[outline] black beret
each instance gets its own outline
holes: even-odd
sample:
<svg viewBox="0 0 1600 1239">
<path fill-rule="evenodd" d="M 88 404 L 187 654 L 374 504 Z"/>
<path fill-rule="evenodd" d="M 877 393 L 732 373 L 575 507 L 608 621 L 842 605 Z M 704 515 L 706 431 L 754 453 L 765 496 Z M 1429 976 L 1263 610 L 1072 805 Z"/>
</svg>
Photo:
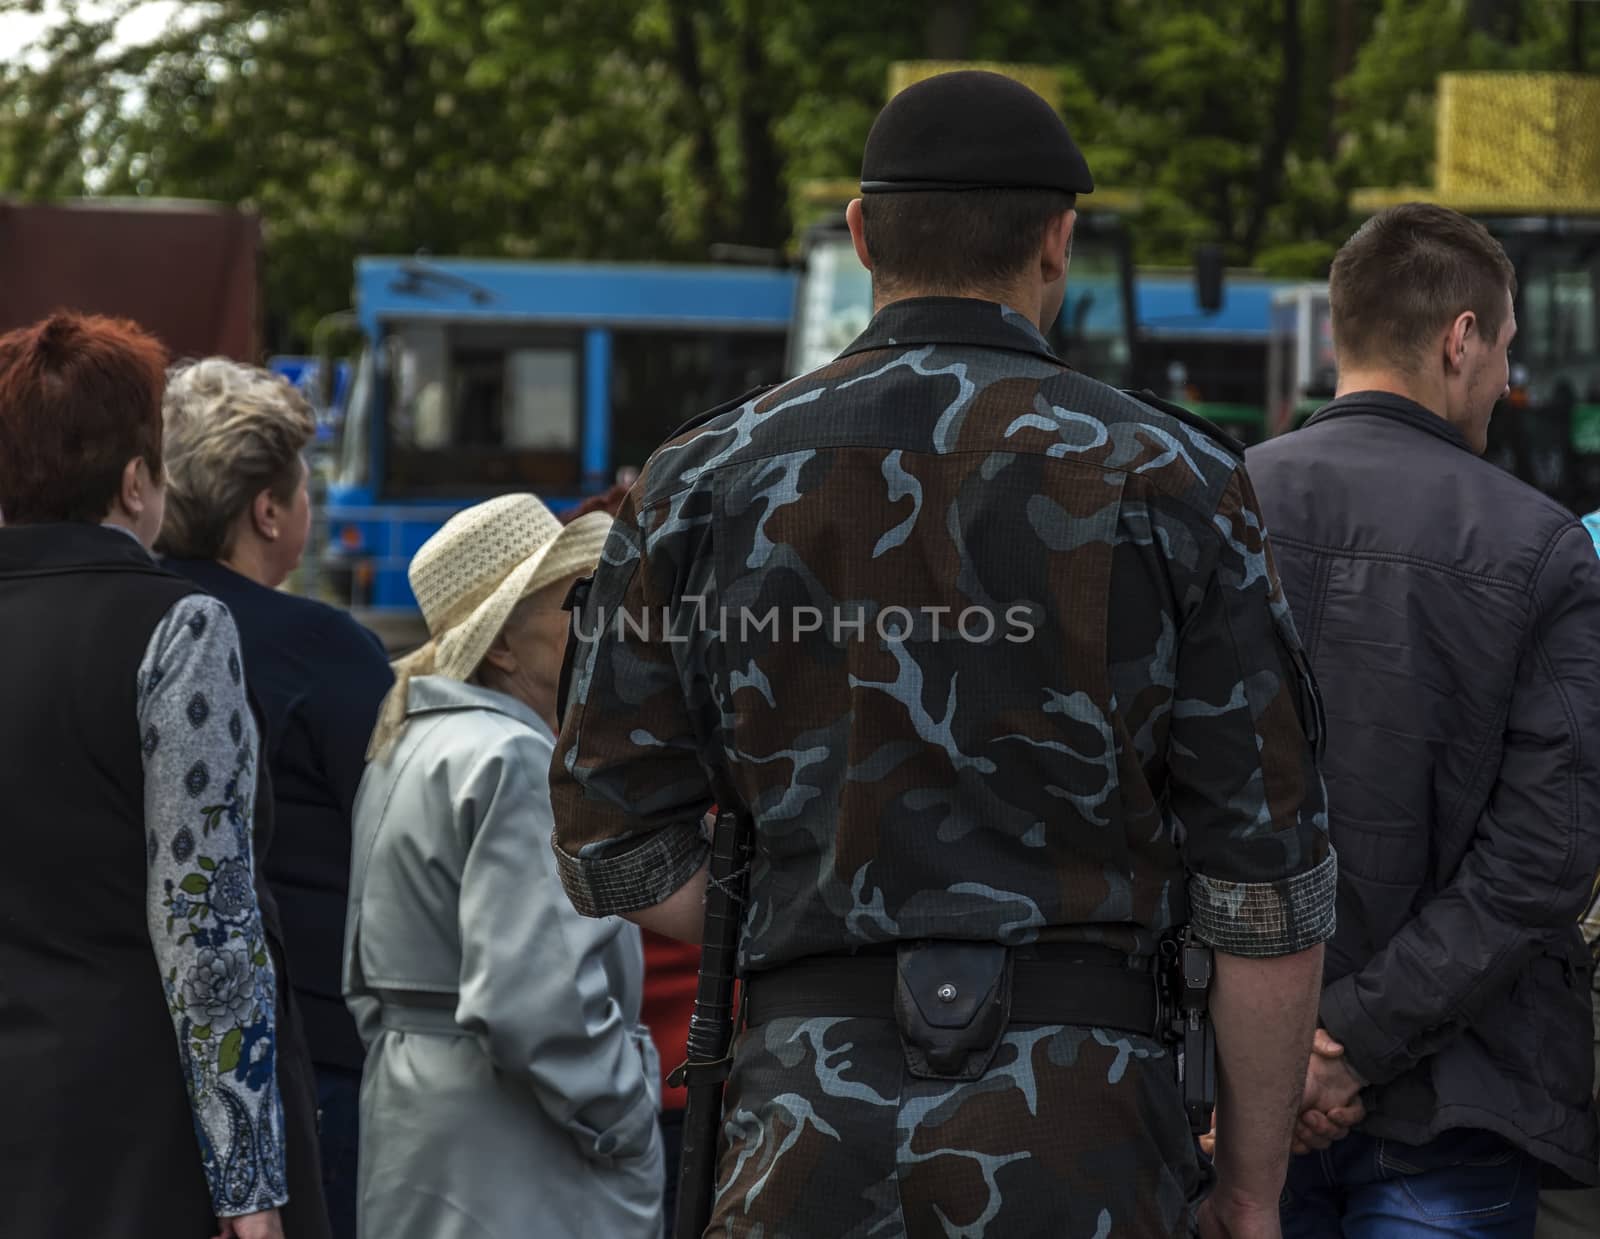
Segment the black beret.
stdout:
<svg viewBox="0 0 1600 1239">
<path fill-rule="evenodd" d="M 930 77 L 899 92 L 882 110 L 868 133 L 861 174 L 861 193 L 992 188 L 1045 188 L 1076 194 L 1093 192 L 1089 167 L 1060 116 L 1040 95 L 1012 78 L 986 71 L 963 70 Z"/>
</svg>

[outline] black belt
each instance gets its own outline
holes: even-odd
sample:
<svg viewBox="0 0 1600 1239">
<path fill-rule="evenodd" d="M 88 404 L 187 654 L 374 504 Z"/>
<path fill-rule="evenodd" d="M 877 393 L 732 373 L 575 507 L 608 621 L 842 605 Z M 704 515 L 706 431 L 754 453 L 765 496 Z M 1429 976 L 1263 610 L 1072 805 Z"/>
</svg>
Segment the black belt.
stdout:
<svg viewBox="0 0 1600 1239">
<path fill-rule="evenodd" d="M 1114 960 L 1129 957 L 1063 943 L 1060 953 L 1037 948 L 1041 954 L 1017 954 L 1013 959 L 1010 1025 L 1071 1025 L 1112 1028 L 1159 1039 L 1159 1006 L 1155 976 L 1147 964 L 1142 970 Z M 770 970 L 749 974 L 744 980 L 747 1026 L 752 1027 L 780 1018 L 842 1017 L 893 1020 L 897 962 L 892 952 L 810 957 Z"/>
</svg>

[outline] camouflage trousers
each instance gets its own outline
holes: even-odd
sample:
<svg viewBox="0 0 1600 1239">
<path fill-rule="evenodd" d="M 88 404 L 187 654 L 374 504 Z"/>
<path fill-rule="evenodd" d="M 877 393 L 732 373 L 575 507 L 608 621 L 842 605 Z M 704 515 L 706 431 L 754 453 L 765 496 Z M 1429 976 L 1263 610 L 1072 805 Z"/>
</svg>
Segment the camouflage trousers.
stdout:
<svg viewBox="0 0 1600 1239">
<path fill-rule="evenodd" d="M 970 1083 L 920 1079 L 907 1074 L 895 1024 L 864 1018 L 786 1018 L 747 1031 L 739 1041 L 725 1100 L 717 1202 L 707 1236 L 717 1239 L 981 1239 L 1162 1239 L 1193 1234 L 1193 1210 L 1211 1178 L 1190 1134 L 1169 1053 L 1155 1041 L 1111 1030 L 1056 1026 L 1018 1026 L 1008 1030 L 986 1074 Z"/>
</svg>

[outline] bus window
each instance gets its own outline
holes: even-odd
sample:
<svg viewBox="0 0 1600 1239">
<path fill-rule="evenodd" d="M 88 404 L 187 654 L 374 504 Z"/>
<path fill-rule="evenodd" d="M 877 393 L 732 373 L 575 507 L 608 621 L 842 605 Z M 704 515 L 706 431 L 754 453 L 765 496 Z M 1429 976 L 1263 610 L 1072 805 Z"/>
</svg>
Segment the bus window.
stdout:
<svg viewBox="0 0 1600 1239">
<path fill-rule="evenodd" d="M 579 480 L 580 404 L 579 342 L 576 333 L 491 325 L 412 323 L 396 324 L 385 341 L 391 350 L 393 404 L 389 418 L 384 495 L 399 498 L 466 498 L 522 489 L 558 493 L 575 491 Z"/>
<path fill-rule="evenodd" d="M 575 453 L 578 449 L 578 423 L 572 402 L 578 387 L 577 356 L 574 350 L 521 348 L 507 354 L 504 367 L 506 413 L 504 429 L 504 444 L 512 449 Z"/>
<path fill-rule="evenodd" d="M 1512 346 L 1512 353 L 1526 360 L 1534 372 L 1535 382 L 1550 385 L 1563 382 L 1570 384 L 1580 399 L 1591 396 L 1596 384 L 1596 358 L 1600 356 L 1600 332 L 1597 328 L 1595 285 L 1600 273 L 1600 243 L 1592 242 L 1585 246 L 1550 247 L 1525 263 L 1519 333 Z"/>
<path fill-rule="evenodd" d="M 391 445 L 397 449 L 436 449 L 448 446 L 451 438 L 451 420 L 445 396 L 447 349 L 444 327 L 430 324 L 419 324 L 392 333 L 387 339 L 394 402 L 391 407 Z"/>
<path fill-rule="evenodd" d="M 782 379 L 786 338 L 784 332 L 752 331 L 667 331 L 617 330 L 612 333 L 611 407 L 613 440 L 611 458 L 613 468 L 642 465 L 653 451 L 688 419 L 757 386 Z"/>
<path fill-rule="evenodd" d="M 1311 317 L 1312 342 L 1311 349 L 1311 366 L 1306 395 L 1312 398 L 1326 401 L 1332 399 L 1337 388 L 1337 361 L 1331 323 L 1331 304 L 1326 296 L 1320 296 L 1312 302 Z"/>
<path fill-rule="evenodd" d="M 1490 423 L 1488 456 L 1540 489 L 1583 513 L 1600 501 L 1600 310 L 1595 299 L 1600 280 L 1600 235 L 1587 228 L 1578 235 L 1552 236 L 1537 232 L 1509 236 L 1506 243 L 1517 267 L 1520 288 L 1517 300 L 1518 333 L 1510 349 L 1515 374 L 1527 384 L 1513 380 L 1512 398 Z"/>
</svg>

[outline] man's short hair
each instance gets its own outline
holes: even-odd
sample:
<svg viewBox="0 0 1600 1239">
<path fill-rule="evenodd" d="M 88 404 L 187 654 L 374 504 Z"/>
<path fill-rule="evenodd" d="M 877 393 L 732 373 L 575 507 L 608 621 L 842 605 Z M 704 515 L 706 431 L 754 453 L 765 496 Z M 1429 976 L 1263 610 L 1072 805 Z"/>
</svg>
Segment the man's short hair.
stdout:
<svg viewBox="0 0 1600 1239">
<path fill-rule="evenodd" d="M 166 354 L 160 342 L 130 321 L 60 311 L 44 320 L 0 337 L 0 515 L 7 524 L 103 521 L 120 495 L 124 470 L 131 459 L 141 456 L 155 479 L 162 478 L 162 400 Z"/>
<path fill-rule="evenodd" d="M 1516 295 L 1516 273 L 1501 244 L 1479 223 L 1453 210 L 1432 204 L 1410 203 L 1389 208 L 1372 217 L 1343 245 L 1331 266 L 1329 296 L 1335 349 L 1340 365 L 1384 363 L 1412 372 L 1423 360 L 1427 349 L 1463 311 L 1476 314 L 1480 331 L 1490 340 L 1497 339 L 1505 323 L 1507 294 Z"/>
<path fill-rule="evenodd" d="M 879 289 L 943 291 L 957 293 L 988 289 L 1018 277 L 1037 255 L 1049 221 L 1075 206 L 1075 195 L 1054 189 L 985 188 L 955 191 L 878 192 L 861 197 L 864 237 Z"/>
</svg>

